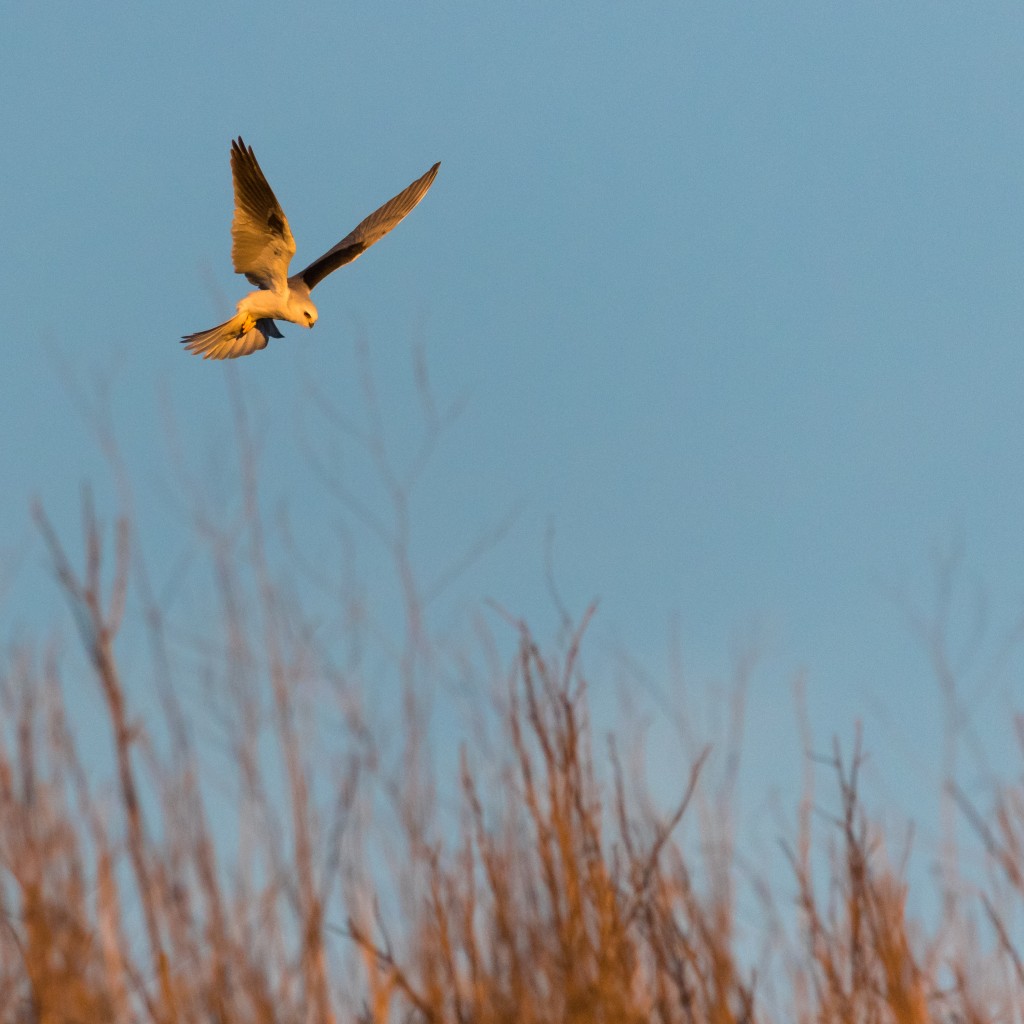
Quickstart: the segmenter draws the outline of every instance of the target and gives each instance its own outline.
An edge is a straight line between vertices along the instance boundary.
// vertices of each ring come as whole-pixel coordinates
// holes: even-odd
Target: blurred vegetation
[[[907,916],[907,883],[859,794],[860,742],[810,769],[793,836],[781,836],[793,874],[787,887],[762,886],[768,940],[754,962],[736,927],[737,868],[728,802],[707,791],[707,751],[692,753],[676,806],[662,811],[633,759],[619,757],[620,736],[595,744],[580,646],[586,644],[587,617],[547,651],[525,623],[509,619],[510,654],[493,647],[484,669],[466,659],[461,669],[480,703],[481,729],[450,762],[435,759],[421,689],[433,663],[404,534],[389,531],[407,615],[391,645],[402,701],[400,734],[383,736],[366,710],[375,699],[358,659],[340,659],[334,630],[357,629],[349,608],[325,627],[307,620],[295,595],[302,586],[268,564],[254,459],[241,423],[244,515],[232,538],[209,529],[203,538],[220,610],[184,659],[148,586],[127,516],[105,529],[85,500],[83,552],[77,562],[40,507],[35,516],[74,618],[91,680],[50,651],[14,650],[0,673],[0,1021],[51,1024],[77,1022],[388,1022],[644,1024],[1024,1022],[1024,968],[1018,943],[1024,892],[1024,783],[1005,784],[989,814],[958,798],[989,872],[990,886],[970,901],[941,892],[943,914],[931,929]],[[153,657],[144,672],[160,698],[144,718],[135,710],[140,682],[128,676],[119,654],[128,628],[144,633]],[[70,711],[68,688],[104,708],[106,736],[83,736]],[[832,774],[840,800],[825,824],[814,827],[813,771]],[[109,772],[83,750],[109,748]],[[178,684],[190,672],[204,693]],[[378,467],[397,481],[378,445]],[[408,496],[396,481],[391,497],[400,504]]]

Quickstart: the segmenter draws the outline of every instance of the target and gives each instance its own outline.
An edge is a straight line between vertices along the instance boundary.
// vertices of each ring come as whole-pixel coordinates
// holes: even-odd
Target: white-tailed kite
[[[281,319],[312,328],[319,316],[309,292],[329,274],[353,260],[392,229],[423,199],[437,175],[439,163],[360,223],[349,235],[295,276],[287,277],[288,265],[297,248],[284,213],[255,158],[253,151],[240,137],[232,142],[231,161],[235,200],[232,228],[232,258],[235,270],[259,287],[238,302],[236,316],[214,328],[182,338],[187,350],[211,359],[236,358],[267,347],[269,337],[283,338],[273,321]]]

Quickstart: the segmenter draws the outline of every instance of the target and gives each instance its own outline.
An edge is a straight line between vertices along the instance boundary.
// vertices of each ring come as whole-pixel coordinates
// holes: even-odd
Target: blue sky
[[[27,510],[39,494],[62,530],[74,529],[80,483],[89,479],[112,508],[113,482],[73,396],[103,396],[135,489],[136,510],[159,575],[187,551],[187,511],[170,454],[179,445],[198,479],[214,486],[232,457],[227,379],[233,375],[258,412],[266,488],[321,545],[326,501],[301,455],[313,381],[344,410],[360,407],[355,338],[366,338],[391,437],[400,450],[417,434],[410,350],[421,343],[439,395],[467,405],[443,442],[414,507],[417,564],[429,578],[469,539],[518,510],[513,527],[459,582],[451,600],[463,611],[490,597],[548,630],[556,619],[545,587],[545,534],[553,525],[556,580],[572,612],[600,597],[589,657],[599,680],[624,650],[663,687],[672,631],[682,639],[690,701],[711,701],[736,652],[753,643],[761,654],[751,685],[750,760],[755,781],[787,788],[800,774],[789,688],[802,672],[821,743],[864,718],[878,786],[910,815],[937,798],[939,694],[904,608],[933,606],[936,550],[964,550],[951,631],[955,641],[971,633],[976,594],[985,594],[987,637],[965,683],[980,743],[1009,771],[1009,711],[1021,704],[1020,666],[1011,661],[987,682],[983,668],[1022,609],[1024,494],[1023,309],[1024,9],[1019,4],[728,2],[563,5],[190,3],[120,6],[10,2],[0,39],[0,173],[5,191],[0,275],[6,366],[0,387],[0,548],[14,569],[5,604],[9,635],[51,613],[52,589]],[[239,133],[252,145],[291,222],[301,267],[439,159],[436,187],[394,235],[316,290],[321,321],[230,367],[186,356],[176,339],[220,321],[247,286],[230,272],[228,141]],[[373,577],[381,555],[360,540],[360,571]],[[382,501],[354,468],[351,485]]]

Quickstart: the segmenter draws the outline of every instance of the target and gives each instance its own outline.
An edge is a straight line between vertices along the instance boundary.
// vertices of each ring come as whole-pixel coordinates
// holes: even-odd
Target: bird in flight
[[[240,137],[232,142],[231,161],[235,201],[232,229],[232,257],[234,269],[259,288],[238,301],[236,315],[219,326],[181,338],[187,349],[208,359],[236,358],[267,347],[269,337],[283,338],[274,321],[283,319],[312,329],[319,314],[309,295],[314,287],[332,272],[352,261],[391,230],[423,199],[437,175],[439,163],[361,222],[348,236],[297,274],[288,277],[288,265],[297,248],[289,224],[251,149]]]

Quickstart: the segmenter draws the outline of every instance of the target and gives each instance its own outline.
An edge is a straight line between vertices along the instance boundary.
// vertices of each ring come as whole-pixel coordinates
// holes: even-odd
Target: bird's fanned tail
[[[193,353],[202,355],[204,359],[226,359],[240,357],[266,347],[270,337],[283,338],[272,319],[254,320],[250,314],[239,313],[227,321],[211,329],[186,336],[181,339],[187,350]]]

